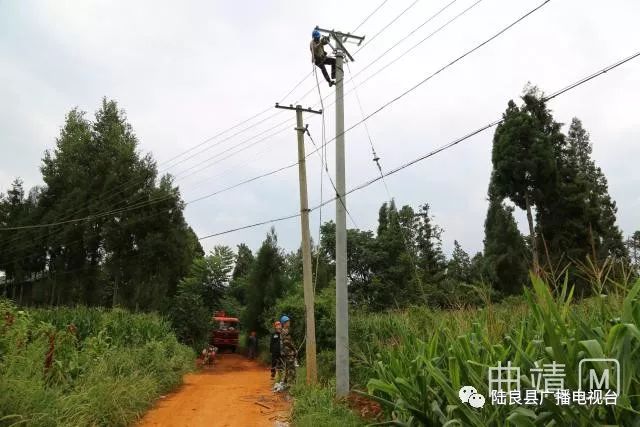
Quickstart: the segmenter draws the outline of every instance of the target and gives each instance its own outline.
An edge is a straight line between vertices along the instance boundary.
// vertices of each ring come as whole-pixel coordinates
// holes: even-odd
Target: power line
[[[344,194],[347,195],[365,188],[374,183],[396,173],[417,163],[431,157],[456,145],[480,133],[501,123],[504,119],[500,118],[459,138],[448,143],[424,155],[403,164],[377,177],[363,183],[353,188]],[[587,82],[640,56],[640,51],[639,51],[606,67],[567,86],[542,99],[545,102],[555,98]],[[259,226],[298,217],[301,213],[296,214],[264,221],[212,234],[199,238],[201,240]],[[324,206],[338,199],[339,198],[335,197],[323,202],[310,210],[312,211],[320,209]],[[0,231],[6,231],[14,228],[0,228]],[[297,165],[297,163],[290,166],[291,167]]]
[[[241,130],[217,142],[217,143],[204,148],[174,164],[173,164],[158,172],[159,175],[173,168],[178,165],[183,163],[211,149],[216,147],[225,142],[239,135],[256,126],[265,122],[271,119],[282,113],[279,111],[275,113],[256,123],[250,127]],[[254,136],[261,135],[267,131],[264,131]]]
[[[396,102],[448,68],[495,39],[538,10],[552,0],[545,0],[545,1],[498,32],[486,40],[482,42],[442,67],[399,95],[387,102],[371,113],[366,116],[361,120],[344,130],[343,135],[356,127],[364,123],[372,117],[377,114],[390,105]],[[321,147],[306,155],[307,158],[314,153],[336,139],[340,135],[337,135],[328,141],[323,143]],[[80,219],[63,222],[62,223],[82,221],[81,217]],[[43,226],[24,226],[27,228],[35,228]],[[89,218],[96,217],[91,215]]]
[[[396,62],[407,54],[438,33],[479,4],[483,0],[478,0],[451,18],[435,30],[419,41],[393,60],[381,68],[375,73],[362,82],[361,84]],[[402,38],[392,45],[387,50],[370,62],[363,68],[353,75],[352,79],[356,77],[388,54],[392,50],[405,41],[421,28],[441,14],[457,0],[453,0],[428,18]]]
[[[333,189],[334,189],[334,194],[338,195],[338,191],[334,182],[328,170],[328,168],[321,154],[320,155],[321,162],[321,166],[324,166],[326,173],[327,177],[328,177]],[[359,228],[355,220],[345,205],[343,203],[343,206],[349,217],[355,228]],[[312,137],[307,127],[306,133],[313,146],[317,149],[313,152],[318,152],[318,147]],[[340,200],[341,204],[344,201]]]
[[[368,20],[386,4],[388,0],[383,0],[382,3],[373,10],[355,29],[350,32],[354,33],[357,32]]]
[[[162,162],[161,164],[168,163],[200,147],[232,130],[258,117],[271,110],[270,108],[262,111],[240,122],[235,125],[228,128],[204,140],[200,143],[167,160]]]
[[[178,159],[183,156],[219,137],[245,124],[269,111],[270,107],[226,129],[181,153],[161,163],[166,164]],[[101,213],[85,216],[83,220],[93,219],[106,216],[113,214],[123,213],[127,211],[144,207],[154,203],[162,202],[173,197],[172,194],[164,197],[148,200],[143,200],[144,196],[133,204],[119,209],[109,211],[102,214]],[[240,134],[245,132],[270,119],[278,113],[276,113],[250,126],[239,131],[217,143],[186,158],[184,158],[166,167],[162,170],[155,173],[159,175],[176,166]],[[102,197],[108,201],[132,187],[131,181],[121,184],[107,191]],[[50,223],[53,224],[61,225],[73,222],[78,222],[70,218],[86,209],[87,211],[90,206],[90,201],[87,205],[75,210],[69,215],[58,217],[59,221]],[[209,165],[197,170],[190,174],[179,177],[176,181],[181,180],[201,171],[250,147],[246,147]],[[377,37],[412,7],[417,3],[417,0],[372,37],[373,38]],[[257,177],[242,182],[235,185],[209,195],[209,197],[253,181],[259,178]],[[359,28],[381,8],[388,1],[385,0],[359,24],[357,28]],[[289,95],[305,80],[309,77],[309,73],[289,91],[283,99]],[[326,140],[324,136],[324,114],[323,116],[323,145],[326,153]],[[210,160],[242,144],[241,143],[209,159]],[[44,236],[45,238],[59,233],[54,231]],[[272,172],[274,173],[286,169],[292,166],[288,166]],[[147,178],[135,184],[147,182],[148,178]],[[273,174],[267,173],[260,176],[263,177]],[[194,168],[193,167],[181,172],[182,173]],[[261,140],[256,142],[256,144],[262,141],[267,138]],[[194,200],[199,201],[206,197]],[[352,222],[356,223],[350,215]],[[122,203],[115,204],[116,207]],[[201,162],[197,166],[205,162]]]
[[[204,240],[209,238],[231,233],[233,232],[251,228],[271,223],[282,221],[299,217],[302,214],[297,213],[292,215],[291,215],[260,222],[248,225],[211,234],[198,238],[198,240]]]
[[[483,0],[478,0],[450,19],[438,28],[421,40],[405,51],[393,60],[377,70],[377,72],[367,77],[367,78],[358,84],[360,86],[379,74],[379,73],[395,63],[408,54],[423,43],[431,38],[447,27],[459,18],[461,17],[481,2]],[[445,6],[433,15],[428,18],[406,35],[391,46],[382,54],[366,65],[352,76],[349,81],[351,81],[382,58],[389,52],[406,40],[419,29],[428,23],[453,4],[454,0]],[[303,98],[309,95],[315,88],[312,88],[304,94]],[[351,93],[354,89],[346,91],[345,96]],[[325,100],[330,96],[328,95],[321,99]],[[335,101],[328,105],[330,106],[334,105]]]
[[[348,195],[365,188],[389,176],[397,173],[424,160],[434,156],[439,153],[453,147],[470,138],[500,124],[504,119],[500,118],[465,135],[435,149],[423,155],[386,172],[379,176],[371,179],[349,190],[344,195]],[[640,55],[640,51],[571,84],[549,96],[542,98],[545,102],[569,91],[623,64],[632,60]],[[269,220],[239,228],[240,229],[245,229],[291,218],[295,218],[298,214],[287,217],[281,217],[273,220]],[[312,211],[319,209],[328,204],[338,200],[338,196],[325,201],[310,209]],[[232,229],[210,235],[214,236],[231,233],[237,229]],[[210,237],[205,235],[201,240]]]
[[[198,148],[208,143],[218,137],[262,115],[272,109],[270,107],[242,121],[231,127],[226,129],[211,137],[206,139],[199,144],[171,158],[163,163],[169,163]],[[280,111],[240,131],[209,147],[166,167],[162,170],[156,173],[159,175],[176,166],[220,144],[225,141],[230,139],[274,117],[282,112]],[[146,180],[132,184],[131,182],[122,184],[106,192],[102,197],[107,197],[110,199],[122,193],[128,188],[145,182]],[[382,7],[387,0],[385,0],[358,25],[358,29],[362,25]],[[283,98],[287,97],[312,74],[310,72],[292,88]],[[90,207],[88,205],[76,210],[69,215],[57,218],[67,219],[75,215]],[[204,169],[204,168],[194,172],[196,173]]]
[[[279,128],[279,130],[264,137],[237,151],[221,160],[223,160],[243,151],[282,133],[289,128],[292,123],[290,118],[271,127],[256,135],[226,149],[179,172],[176,176],[178,179],[182,179],[193,174],[189,174],[184,176],[179,176],[198,167],[206,164],[206,167],[196,170],[194,173],[197,173],[218,163],[216,162],[209,164],[210,161],[216,159],[221,155],[227,153],[232,150],[240,147],[252,141],[255,137],[260,136],[268,132]]]
[[[399,95],[384,104],[361,120],[352,125],[342,133],[346,133],[363,123],[386,108],[399,100],[408,94],[412,92],[434,77],[472,53],[494,40],[538,10],[551,1],[552,0],[545,0],[545,1],[498,32],[486,40],[482,42],[442,67]],[[331,142],[337,138],[336,137],[327,142]]]
[[[353,32],[357,31],[360,27],[366,23],[372,16],[378,12],[381,8],[389,0],[383,0],[383,2],[373,10],[370,14],[365,17],[363,21],[361,21]],[[307,74],[280,100],[280,103],[284,103],[289,96],[303,83],[311,76],[313,72]],[[308,93],[303,96],[304,97],[299,99],[296,103],[305,97]]]
[[[391,204],[394,200],[384,176],[382,167],[380,163],[380,159],[376,152],[370,132],[367,123],[364,122],[365,129],[370,145],[372,152],[373,160],[375,163],[390,202]],[[422,285],[422,281],[420,277],[417,264],[414,255],[413,248],[410,247],[406,233],[404,228],[400,221],[399,213],[396,211],[398,221],[400,228],[400,232],[404,246],[412,264],[416,280]],[[357,86],[354,81],[354,89],[361,114],[365,117],[364,109],[361,102],[357,89]],[[347,67],[350,75],[352,74],[348,62]]]
[[[417,4],[419,0],[414,0],[410,5],[388,23],[381,29],[367,40],[355,53],[358,53],[368,45],[377,37],[392,25],[407,12]]]

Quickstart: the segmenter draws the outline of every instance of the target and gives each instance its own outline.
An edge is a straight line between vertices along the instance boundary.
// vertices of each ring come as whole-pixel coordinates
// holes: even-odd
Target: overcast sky
[[[66,113],[75,106],[93,115],[103,95],[116,100],[125,111],[144,152],[151,152],[163,170],[171,158],[280,101],[289,105],[310,91],[301,102],[305,106],[316,106],[320,100],[312,76],[286,99],[282,97],[312,69],[308,49],[311,31],[316,25],[351,32],[381,1],[134,1],[34,1],[0,0],[0,191],[5,191],[15,177],[20,176],[28,187],[42,183],[38,166],[45,150],[53,147]],[[499,118],[509,99],[517,98],[528,81],[550,93],[640,49],[640,1],[553,0],[500,37],[444,71],[366,122],[383,169],[390,169]],[[640,228],[640,127],[637,104],[640,97],[640,58],[549,102],[557,120],[568,124],[577,115],[591,134],[594,158],[609,179],[609,191],[618,204],[618,224],[626,235]],[[450,253],[455,238],[470,254],[482,249],[490,168],[492,129],[386,179],[397,205],[430,203],[437,223],[444,228],[444,247]],[[484,0],[385,70],[378,70],[477,1],[457,0],[438,16],[357,76],[358,92],[366,115],[540,4],[541,0]],[[169,169],[187,201],[297,160],[294,111],[272,110],[202,146],[204,152]],[[297,168],[291,169],[187,206],[186,219],[200,236],[299,212]],[[452,0],[418,0],[406,13],[357,53],[349,68],[354,75]],[[377,172],[363,125],[347,133],[347,189],[376,176]],[[348,197],[348,207],[359,228],[375,229],[378,207],[389,197],[379,182]],[[390,0],[357,31],[370,39],[415,0]],[[218,244],[236,245],[245,241],[255,250],[269,229],[267,225],[202,241],[206,250]],[[281,244],[288,250],[299,247],[299,219],[275,224]],[[308,162],[310,205],[320,201],[320,161],[315,154]],[[345,84],[345,126],[362,119],[351,81]],[[327,139],[335,135],[334,96],[321,80],[325,101]],[[322,123],[318,115],[306,120],[317,143],[321,141]],[[334,174],[335,144],[328,145],[330,174]],[[336,216],[333,203],[322,211],[323,221]],[[212,157],[206,169],[187,177],[200,162]],[[312,236],[318,237],[318,213],[312,213]],[[282,133],[251,146],[256,140],[281,129]],[[232,134],[260,121],[264,121],[232,138]],[[325,199],[333,194],[325,178]],[[525,231],[523,213],[518,213],[521,229]],[[288,119],[292,123],[273,127]]]

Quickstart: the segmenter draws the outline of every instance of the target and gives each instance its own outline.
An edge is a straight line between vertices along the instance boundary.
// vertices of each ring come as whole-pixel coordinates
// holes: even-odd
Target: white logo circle
[[[469,405],[473,407],[478,409],[483,407],[485,403],[485,397],[477,393],[475,393],[470,396],[468,400]]]
[[[459,391],[459,396],[460,400],[464,403],[468,403],[470,395],[477,394],[477,391],[474,387],[470,386],[463,386]]]

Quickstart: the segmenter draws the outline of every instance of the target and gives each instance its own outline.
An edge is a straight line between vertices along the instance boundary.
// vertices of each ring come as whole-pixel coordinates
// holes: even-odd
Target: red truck
[[[226,348],[230,348],[232,352],[235,352],[239,344],[239,319],[234,317],[227,317],[225,312],[219,311],[214,314],[213,321],[214,326],[211,335],[211,343],[220,349]]]

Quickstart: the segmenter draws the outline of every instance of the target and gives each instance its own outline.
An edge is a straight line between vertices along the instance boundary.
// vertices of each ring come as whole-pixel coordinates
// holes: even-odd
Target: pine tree
[[[422,284],[438,283],[443,277],[444,271],[446,267],[446,260],[442,248],[441,234],[443,230],[435,223],[430,215],[430,208],[428,203],[420,206],[416,216],[415,231],[416,260],[422,276]]]
[[[238,247],[235,266],[234,267],[232,275],[232,279],[235,280],[242,277],[246,277],[249,273],[251,269],[253,263],[255,259],[251,250],[245,243],[241,243]]]
[[[246,244],[242,243],[238,247],[236,261],[232,275],[232,279],[229,287],[228,294],[238,302],[242,306],[246,305],[247,281],[255,260],[251,249]]]
[[[285,278],[284,269],[284,256],[277,243],[277,237],[273,227],[258,251],[248,280],[247,297],[247,305],[245,313],[244,323],[247,327],[260,333],[266,333],[264,316],[266,311],[274,305],[277,299],[284,295],[288,288]]]
[[[523,96],[524,105],[520,108],[511,100],[503,116],[503,122],[498,126],[494,135],[492,156],[493,170],[493,184],[497,199],[507,197],[521,209],[526,210],[530,236],[532,240],[532,252],[534,271],[538,271],[540,258],[532,211],[533,206],[537,208],[538,212],[542,209],[541,202],[543,195],[553,190],[553,184],[557,178],[553,146],[560,127],[552,119],[536,88],[530,88]]]
[[[203,252],[195,234],[186,223],[183,216],[184,205],[171,177],[167,175],[158,179],[155,163],[150,155],[142,156],[138,151],[138,141],[124,113],[115,102],[104,99],[91,123],[80,110],[74,109],[67,116],[54,150],[45,153],[41,169],[46,186],[39,198],[41,216],[37,222],[56,222],[63,218],[92,217],[88,220],[64,224],[52,230],[43,229],[42,245],[47,251],[51,287],[46,303],[119,304],[138,309],[162,309],[176,292],[179,281],[188,273],[193,258]],[[111,215],[94,215],[133,206],[137,209],[126,209]]]
[[[471,258],[470,271],[471,283],[484,283],[487,279],[485,278],[486,274],[486,263],[483,252],[478,252]]]
[[[616,224],[616,217],[617,209],[616,204],[609,195],[607,180],[602,171],[591,158],[592,146],[588,132],[583,128],[582,123],[578,118],[574,118],[570,126],[567,137],[567,143],[568,163],[576,169],[577,179],[584,183],[586,198],[586,216],[585,221],[590,229],[591,234],[590,238],[595,244],[598,257],[602,260],[608,256],[625,257],[626,253],[621,233]]]
[[[640,275],[640,230],[633,233],[629,238],[626,243],[627,247],[630,257],[631,264],[634,269],[636,276]]]
[[[491,179],[489,187],[489,205],[485,222],[484,257],[484,270],[489,281],[495,289],[507,294],[512,294],[520,291],[527,278],[526,248],[524,240],[517,227],[513,214],[513,208],[506,206],[496,190]]]
[[[457,240],[454,240],[454,249],[452,253],[452,257],[449,261],[447,267],[447,277],[452,279],[457,282],[468,283],[472,283],[471,272],[471,261],[469,256],[461,247]]]
[[[368,304],[375,309],[387,308],[398,305],[403,306],[415,296],[415,280],[411,256],[408,246],[405,242],[405,231],[393,199],[389,204],[384,203],[379,211],[379,219],[378,232],[375,242],[376,253],[373,268],[375,275],[376,286],[373,286],[368,295],[369,300]],[[402,209],[405,217],[412,213],[407,206]]]

